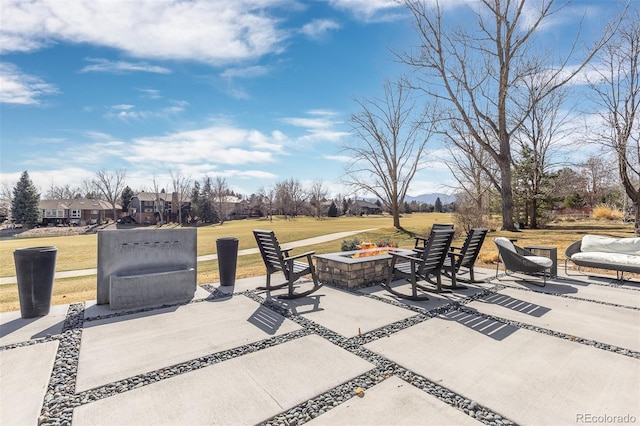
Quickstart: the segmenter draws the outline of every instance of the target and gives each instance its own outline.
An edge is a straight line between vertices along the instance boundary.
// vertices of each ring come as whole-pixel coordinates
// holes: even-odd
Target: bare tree
[[[485,226],[485,218],[489,213],[489,198],[495,185],[495,178],[498,174],[493,159],[470,140],[466,134],[462,133],[456,136],[451,133],[447,136],[458,138],[457,143],[448,143],[449,157],[443,160],[457,183],[456,190],[458,194],[456,198],[457,210],[457,221],[461,223],[466,232],[472,228]],[[460,149],[459,146],[465,146],[465,149]]]
[[[266,204],[268,211],[267,213],[271,222],[273,219],[273,213],[275,206],[275,202],[276,192],[274,188],[270,188],[266,189],[265,187],[261,187],[257,193],[262,197],[264,204]]]
[[[80,186],[79,190],[84,197],[90,199],[102,199],[103,197],[95,179],[83,179]]]
[[[600,115],[605,125],[605,129],[597,133],[598,140],[614,152],[618,165],[618,171],[624,190],[633,203],[635,214],[635,234],[640,236],[640,73],[640,11],[635,9],[625,17],[625,21],[614,39],[603,50],[597,72],[598,78],[589,84],[596,96],[596,100],[602,108]]]
[[[425,128],[425,112],[418,113],[415,99],[410,96],[410,91],[400,82],[392,83],[388,81],[384,84],[384,99],[358,100],[361,111],[351,116],[352,130],[359,141],[347,142],[341,149],[353,158],[345,170],[344,182],[353,188],[363,190],[377,197],[392,214],[394,227],[400,229],[400,213],[410,184],[416,173],[424,164],[422,160],[427,142],[432,133],[432,124]]]
[[[466,21],[465,27],[454,27],[446,20],[454,14],[445,16],[439,1],[420,0],[404,0],[405,4],[413,16],[420,42],[418,49],[399,55],[402,61],[418,71],[416,88],[437,99],[444,101],[446,121],[466,128],[474,143],[490,154],[500,169],[499,184],[502,201],[502,229],[515,230],[513,219],[512,165],[513,159],[511,138],[520,127],[526,116],[517,117],[509,116],[508,112],[517,100],[519,93],[516,89],[524,76],[541,72],[548,78],[542,82],[530,107],[565,85],[579,72],[610,37],[612,32],[607,30],[606,36],[599,40],[577,65],[567,66],[568,62],[575,59],[580,32],[578,33],[568,54],[546,70],[540,68],[540,62],[534,53],[535,35],[544,22],[556,15],[568,2],[564,1],[557,7],[554,0],[535,2],[524,0],[480,0],[477,8],[468,10],[474,16]],[[547,51],[539,55],[553,57]]]
[[[165,211],[165,200],[162,199],[161,195],[161,191],[157,182],[156,176],[154,174],[152,182],[154,197],[154,207],[155,213],[159,214],[159,224],[162,225],[165,219],[164,215]],[[166,197],[166,189],[165,191],[165,199]]]
[[[562,108],[566,101],[568,93],[565,87],[561,87],[545,96],[541,96],[540,90],[545,85],[547,78],[544,74],[537,73],[521,77],[521,96],[515,102],[511,110],[514,121],[521,121],[521,124],[513,134],[514,139],[520,149],[514,153],[517,175],[519,175],[519,189],[523,198],[530,228],[538,229],[538,218],[541,213],[542,201],[549,198],[549,193],[545,189],[545,183],[548,183],[550,173],[554,166],[554,157],[563,140],[571,130],[568,120],[571,110]]]
[[[122,169],[118,169],[113,172],[109,172],[105,170],[100,170],[96,173],[96,177],[93,181],[93,184],[99,191],[105,199],[112,207],[114,220],[117,220],[117,209],[116,205],[119,197],[122,191],[126,185],[125,181],[126,177],[126,170]]]
[[[181,171],[170,171],[172,182],[173,187],[172,202],[172,206],[175,204],[177,208],[179,225],[182,225],[183,223],[182,211],[185,203],[188,198],[191,191],[191,178],[183,175]]]
[[[606,155],[592,155],[584,162],[580,164],[581,173],[585,181],[586,188],[587,202],[589,206],[593,207],[607,198],[607,193],[611,191],[618,179],[611,174],[611,165],[613,161],[617,161],[617,159],[613,159]]]
[[[322,217],[322,201],[327,197],[328,193],[328,189],[324,185],[323,180],[315,180],[312,184],[309,192],[311,201],[311,203],[315,208],[316,217],[319,219]]]
[[[213,194],[215,201],[216,208],[219,216],[221,226],[231,212],[233,205],[228,200],[231,191],[227,182],[225,178],[219,175],[217,175],[213,184]]]
[[[73,188],[68,184],[61,186],[57,186],[52,180],[49,187],[45,195],[46,199],[57,200],[69,200],[75,198],[81,192],[79,188]]]

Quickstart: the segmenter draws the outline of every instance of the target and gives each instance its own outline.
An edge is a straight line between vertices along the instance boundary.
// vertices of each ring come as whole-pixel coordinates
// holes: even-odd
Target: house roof
[[[354,202],[358,207],[362,208],[377,209],[381,209],[381,207],[376,204],[369,202],[365,200],[355,200]]]
[[[83,198],[76,198],[78,199],[62,200],[40,200],[39,207],[42,210],[112,210],[112,207],[110,203],[104,200],[100,200]],[[122,209],[120,205],[116,204],[116,209]]]
[[[157,193],[143,192],[145,191],[137,193],[134,197],[137,198],[142,201],[156,201],[158,195],[161,200],[166,201],[167,197],[168,194],[165,192]]]

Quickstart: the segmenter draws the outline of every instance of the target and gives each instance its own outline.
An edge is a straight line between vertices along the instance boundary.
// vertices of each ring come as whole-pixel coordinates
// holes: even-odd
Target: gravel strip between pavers
[[[404,368],[364,347],[368,343],[444,314],[457,311],[540,333],[609,351],[634,358],[640,358],[640,353],[544,328],[480,313],[465,306],[470,302],[488,297],[507,287],[499,283],[491,288],[483,289],[468,297],[431,310],[403,304],[397,301],[355,291],[360,296],[365,296],[415,312],[413,316],[351,338],[347,338],[289,310],[276,299],[266,299],[256,291],[251,290],[230,294],[225,293],[210,285],[201,286],[212,294],[206,299],[115,313],[84,319],[84,303],[70,305],[61,334],[0,347],[0,351],[57,340],[59,345],[38,423],[49,425],[70,425],[74,408],[101,399],[122,393],[172,377],[294,340],[311,334],[315,334],[375,365],[372,370],[264,421],[264,425],[300,425],[338,406],[354,396],[355,389],[359,387],[365,391],[394,375],[486,425],[515,425],[513,421],[469,399]],[[154,371],[127,378],[76,394],[75,388],[83,326],[85,322],[128,315],[193,303],[232,297],[245,296],[278,313],[301,326],[300,330],[269,338],[235,348],[211,354]],[[631,309],[637,308],[592,300],[586,301]],[[576,297],[546,293],[545,294],[584,300]],[[534,291],[529,289],[517,289],[524,291]]]

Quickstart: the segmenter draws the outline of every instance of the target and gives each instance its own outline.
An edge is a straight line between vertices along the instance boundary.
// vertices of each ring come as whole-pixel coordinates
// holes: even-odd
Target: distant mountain
[[[409,203],[415,200],[416,202],[423,203],[431,204],[431,205],[435,204],[436,199],[440,197],[440,201],[444,204],[448,204],[455,201],[456,197],[453,195],[449,195],[442,193],[431,193],[427,194],[422,194],[415,196],[411,196],[407,195],[405,198],[405,202]]]

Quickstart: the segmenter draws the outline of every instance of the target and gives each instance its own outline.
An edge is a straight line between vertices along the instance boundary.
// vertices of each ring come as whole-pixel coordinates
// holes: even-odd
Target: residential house
[[[188,223],[190,219],[191,203],[190,199],[188,198],[179,202],[178,194],[175,192],[169,194],[165,192],[153,193],[143,191],[132,197],[128,210],[128,214],[136,222],[140,224],[159,224],[161,220],[161,212],[162,214],[162,220],[166,223],[175,223],[179,221],[179,204],[182,211],[182,219],[184,223]]]
[[[66,225],[78,225],[82,226],[95,224],[110,220],[117,220],[121,215],[121,206],[116,204],[116,218],[113,217],[113,209],[110,203],[104,200],[100,200],[83,198],[63,200],[40,200],[39,207],[41,211],[42,223],[49,226]]]
[[[365,200],[355,200],[350,208],[350,213],[355,215],[359,215],[382,214],[382,208],[376,204],[369,202]]]

